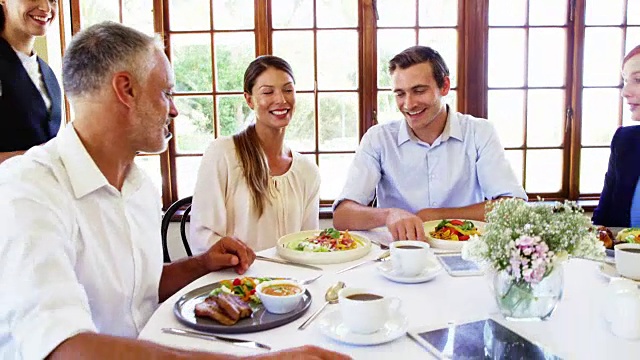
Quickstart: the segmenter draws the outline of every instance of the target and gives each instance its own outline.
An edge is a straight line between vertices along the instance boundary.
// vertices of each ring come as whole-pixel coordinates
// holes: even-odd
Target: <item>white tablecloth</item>
[[[371,288],[387,295],[401,297],[403,312],[408,315],[410,329],[432,324],[445,324],[449,321],[463,322],[490,316],[500,316],[486,277],[451,277],[445,271],[429,282],[417,284],[403,284],[391,282],[379,274],[375,264],[371,263],[338,275],[334,272],[363,259],[351,263],[324,265],[324,276],[307,286],[313,298],[310,310],[299,319],[281,327],[257,333],[241,334],[231,336],[269,344],[274,350],[312,344],[348,354],[357,359],[388,359],[402,355],[402,360],[433,358],[430,353],[405,335],[390,343],[373,346],[357,346],[340,343],[326,337],[316,327],[318,320],[304,331],[297,330],[298,326],[324,303],[324,291],[338,280],[344,281],[348,286]],[[602,314],[602,295],[609,280],[600,273],[598,263],[581,260],[570,260],[565,267],[565,283],[563,299],[549,320],[540,322],[507,322],[509,327],[520,334],[545,346],[554,354],[571,359],[640,359],[640,341],[624,340],[613,335]],[[140,334],[139,338],[174,347],[235,354],[263,353],[263,350],[252,350],[224,343],[161,333],[163,327],[187,328],[177,321],[173,313],[173,306],[180,296],[188,291],[220,280],[237,277],[233,271],[227,270],[206,275],[190,284],[163,303],[153,315]],[[303,280],[317,275],[318,271],[261,261],[256,261],[244,276],[286,276]],[[376,245],[364,259],[374,259],[381,251]],[[259,254],[276,258],[275,249],[268,249]],[[322,314],[335,309],[340,305],[329,305]]]

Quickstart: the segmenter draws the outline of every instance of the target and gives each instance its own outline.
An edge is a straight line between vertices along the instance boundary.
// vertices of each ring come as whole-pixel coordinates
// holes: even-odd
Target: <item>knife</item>
[[[172,334],[208,340],[226,342],[233,344],[233,345],[250,348],[256,348],[268,350],[271,350],[271,347],[267,345],[253,341],[233,338],[225,337],[208,333],[197,331],[183,329],[171,328],[162,328],[162,332]]]
[[[294,266],[306,268],[315,270],[324,271],[322,268],[310,265],[292,262],[284,260],[273,258],[266,257],[261,255],[257,255],[255,259],[260,260],[281,264]]]

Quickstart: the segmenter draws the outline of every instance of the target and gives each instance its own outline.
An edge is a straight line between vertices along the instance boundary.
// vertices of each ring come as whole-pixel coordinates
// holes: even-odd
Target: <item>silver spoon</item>
[[[298,330],[304,330],[318,315],[328,304],[334,304],[338,302],[338,293],[341,289],[345,287],[345,282],[340,281],[328,288],[325,294],[325,298],[326,302],[322,305],[323,306],[314,313],[304,322],[298,327]]]

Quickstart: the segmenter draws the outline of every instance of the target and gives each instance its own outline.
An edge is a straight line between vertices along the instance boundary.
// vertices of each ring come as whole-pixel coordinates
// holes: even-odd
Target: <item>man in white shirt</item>
[[[4,163],[0,171],[0,264],[0,359],[71,358],[174,358],[183,357],[217,359],[232,356],[182,351],[135,339],[159,303],[195,279],[212,271],[233,266],[239,274],[244,273],[256,258],[253,251],[235,238],[223,238],[202,255],[163,265],[159,230],[161,217],[158,195],[149,179],[133,162],[137,152],[157,153],[165,150],[170,136],[168,125],[178,114],[172,99],[173,73],[161,46],[153,38],[116,23],[101,23],[76,34],[66,53],[63,63],[64,86],[75,113],[75,119],[52,141]],[[342,355],[313,347],[305,347],[266,355],[275,358],[343,358]]]

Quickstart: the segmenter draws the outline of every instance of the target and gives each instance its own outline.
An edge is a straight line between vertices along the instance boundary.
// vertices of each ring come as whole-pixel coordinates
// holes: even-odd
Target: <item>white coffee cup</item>
[[[606,289],[603,294],[602,301],[602,306],[605,318],[608,322],[612,322],[614,320],[616,308],[614,304],[618,296],[625,293],[640,295],[640,291],[637,286],[637,285],[633,280],[617,277],[611,279]]]
[[[411,277],[416,276],[423,272],[429,263],[429,257],[431,252],[429,244],[425,242],[409,240],[404,240],[400,241],[394,241],[389,245],[390,249],[391,259],[394,271],[402,276]]]
[[[623,338],[632,340],[640,338],[640,295],[637,290],[636,292],[622,292],[615,296],[615,298],[611,306],[613,306],[611,324],[611,331],[617,336]]]
[[[640,280],[640,244],[632,243],[624,243],[615,245],[614,249],[616,266],[617,272],[624,277],[636,280]]]
[[[396,297],[387,297],[374,290],[361,288],[344,288],[339,293],[339,306],[343,322],[352,333],[368,334],[373,333],[383,328],[392,315],[397,313],[401,304],[401,300]]]

